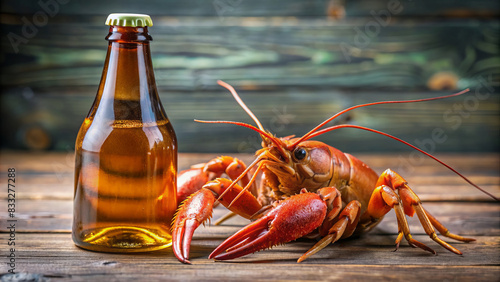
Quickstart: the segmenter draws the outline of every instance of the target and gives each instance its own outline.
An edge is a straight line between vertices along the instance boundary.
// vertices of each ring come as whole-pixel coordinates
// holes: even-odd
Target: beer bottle
[[[76,159],[74,201],[73,240],[77,246],[94,251],[109,252],[137,252],[158,250],[171,245],[171,224],[176,208],[177,143],[175,134],[158,96],[152,65],[149,45],[152,38],[148,32],[148,26],[152,26],[152,20],[148,15],[134,14],[110,14],[106,21],[110,28],[107,37],[108,49],[101,80],[95,100],[78,133],[75,148]]]

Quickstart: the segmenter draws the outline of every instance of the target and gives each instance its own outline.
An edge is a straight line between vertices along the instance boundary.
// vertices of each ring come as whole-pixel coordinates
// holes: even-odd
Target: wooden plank
[[[239,17],[243,16],[258,17],[283,16],[304,17],[324,17],[332,13],[333,6],[344,9],[347,17],[366,16],[371,16],[370,11],[388,10],[392,6],[395,11],[392,16],[422,16],[426,17],[435,16],[459,17],[490,16],[498,15],[499,6],[496,1],[480,0],[472,2],[468,1],[439,1],[423,0],[416,3],[409,1],[396,1],[392,2],[383,0],[375,1],[360,0],[348,1],[331,1],[327,0],[305,1],[296,0],[286,1],[274,1],[256,0],[252,1],[232,0],[199,1],[191,0],[180,1],[168,0],[150,0],[147,5],[137,2],[127,2],[127,8],[131,11],[137,11],[156,16],[198,16]],[[73,1],[61,1],[57,14],[74,16],[83,15],[106,15],[115,11],[124,3],[114,0],[102,2],[94,1],[88,1],[84,4]],[[21,2],[13,0],[2,1],[2,11],[6,13],[25,14],[30,15],[44,8],[37,2]],[[49,7],[52,11],[56,8]]]
[[[416,2],[408,1],[382,1],[360,0],[354,1],[345,1],[345,6],[347,17],[360,16],[367,16],[382,12],[380,11],[390,11],[391,4],[397,9],[398,13],[393,13],[392,17],[476,17],[480,15],[488,17],[498,14],[500,6],[498,3],[488,2],[475,2],[446,0],[436,1],[425,0]],[[330,1],[333,2],[341,2],[339,1]],[[491,7],[492,10],[488,11]]]
[[[29,174],[47,174],[51,175],[55,173],[70,174],[74,173],[74,151],[70,150],[65,152],[35,152],[8,150],[2,150],[0,153],[0,175],[6,171],[10,167],[14,167],[24,173]],[[496,153],[441,153],[435,155],[442,160],[457,169],[484,176],[493,175],[498,175],[500,170],[500,154]],[[394,166],[394,160],[399,161],[400,157],[409,159],[408,162],[412,162],[411,157],[402,153],[360,153],[355,156],[374,169],[381,171]],[[179,169],[185,169],[194,164],[206,162],[217,156],[228,155],[238,158],[247,163],[253,161],[255,157],[251,154],[231,153],[179,153]],[[408,170],[417,175],[427,175],[432,174],[433,176],[447,174],[450,170],[439,165],[432,159],[424,157],[414,161],[415,170]],[[56,171],[53,166],[61,168]],[[400,164],[402,169],[406,168]]]
[[[424,202],[424,207],[453,232],[466,236],[473,236],[484,235],[493,236],[500,235],[500,207],[495,203],[470,203]],[[16,206],[17,232],[67,232],[71,231],[73,206],[72,201],[68,200],[37,200],[19,199]],[[390,212],[371,234],[397,234],[398,229],[395,214]],[[226,225],[239,229],[249,223],[246,219],[238,217],[228,221]],[[425,234],[417,218],[408,220],[413,234]],[[217,220],[228,212],[225,208],[219,207],[214,210],[213,221]],[[227,237],[237,230],[228,230],[226,226],[214,226],[209,229],[220,230]],[[211,231],[201,228],[197,232],[200,236],[204,236]],[[6,232],[8,226],[1,226],[0,232]],[[7,214],[0,216],[1,220],[7,220]],[[2,199],[2,203],[6,203],[6,199]]]
[[[366,126],[390,133],[410,142],[438,152],[447,151],[455,152],[496,151],[500,140],[500,133],[497,129],[500,125],[500,95],[493,94],[486,100],[475,99],[474,93],[467,96],[441,101],[401,106],[382,105],[356,110],[346,115],[350,123]],[[260,146],[259,136],[248,129],[230,125],[198,124],[193,119],[218,120],[224,119],[253,123],[243,112],[226,91],[221,89],[220,91],[200,94],[195,92],[170,92],[160,96],[176,131],[181,152],[229,152],[250,153]],[[303,135],[324,120],[341,110],[353,105],[376,101],[399,99],[398,95],[385,94],[381,92],[359,93],[351,96],[348,92],[316,91],[308,93],[303,90],[292,95],[286,92],[249,91],[239,91],[243,98],[265,126],[278,136]],[[86,96],[69,96],[61,92],[54,94],[47,93],[39,96],[34,96],[30,103],[35,106],[14,112],[16,105],[28,103],[19,91],[1,96],[5,111],[1,112],[3,126],[6,132],[12,132],[1,141],[7,146],[20,149],[33,147],[26,140],[26,129],[37,128],[45,132],[51,140],[45,149],[71,150],[82,122],[91,106],[93,98]],[[382,136],[354,129],[344,129],[316,138],[347,152],[412,151],[408,147]],[[413,99],[440,95],[421,92],[405,95],[404,99]],[[477,108],[469,111],[464,108],[471,100],[477,102]],[[434,136],[436,131],[443,135],[437,140]],[[346,119],[340,119],[338,123],[343,123]],[[199,140],[204,140],[201,147]],[[455,110],[457,106],[463,110]]]
[[[66,177],[70,174],[74,174],[74,151],[58,152],[37,152],[4,150],[0,152],[0,175],[4,175],[9,167],[13,167],[17,170],[25,174],[36,174],[38,175],[45,174],[53,177],[51,183],[57,181],[57,174],[54,179],[54,174],[61,173]],[[204,154],[192,153],[179,153],[178,166],[180,170],[187,169],[192,165],[209,161],[214,158],[225,154],[222,153],[208,153]],[[231,154],[230,155],[249,163],[255,158],[249,154]],[[495,156],[489,154],[484,156],[486,162],[495,160]]]
[[[492,236],[483,236],[475,243],[461,243],[455,244],[464,251],[465,255],[461,257],[442,249],[435,249],[439,252],[437,256],[426,253],[419,249],[414,249],[402,243],[398,251],[394,253],[394,238],[383,235],[375,235],[364,240],[344,240],[324,250],[322,256],[320,252],[315,259],[306,262],[318,264],[389,265],[401,264],[406,265],[443,265],[448,259],[453,261],[448,265],[477,265],[495,265],[497,250],[490,246],[500,244],[498,237]],[[32,258],[33,262],[43,264],[43,262],[36,262],[36,258],[44,257],[50,257],[53,262],[67,260],[68,255],[72,256],[73,263],[84,261],[101,260],[130,262],[137,259],[138,264],[147,263],[153,264],[151,260],[163,260],[156,263],[167,265],[170,264],[177,265],[178,261],[173,255],[170,248],[155,252],[139,254],[110,254],[85,251],[76,247],[71,239],[71,234],[18,234],[19,252],[24,252],[21,257]],[[293,266],[297,258],[310,247],[312,241],[301,240],[282,246],[275,247],[271,250],[263,251],[232,262],[260,262],[265,256],[270,263],[275,262],[287,264]],[[209,253],[226,238],[211,233],[211,237],[195,237],[193,241],[193,261],[195,265],[213,264],[213,261],[207,259]],[[428,240],[428,236],[418,235],[414,239],[424,242]],[[42,242],[49,241],[53,242],[52,247]],[[78,265],[68,265],[68,270]],[[6,238],[6,234],[1,234],[2,239]],[[227,263],[219,263],[223,265]]]
[[[272,251],[260,252],[235,261],[215,263],[207,258],[215,242],[219,243],[221,239],[195,240],[193,248],[193,265],[181,265],[175,258],[170,249],[157,252],[131,255],[98,253],[81,250],[73,245],[69,234],[18,234],[19,246],[16,251],[19,258],[15,270],[49,278],[64,278],[78,281],[92,279],[114,279],[118,280],[138,278],[143,279],[202,280],[206,281],[232,279],[239,277],[244,280],[314,280],[345,279],[380,281],[390,279],[403,279],[433,281],[441,279],[492,281],[496,279],[499,273],[497,250],[491,247],[492,243],[498,245],[498,237],[483,237],[479,242],[472,244],[461,244],[462,248],[467,250],[466,254],[460,257],[442,250],[435,256],[404,246],[397,252],[391,252],[393,242],[384,237],[370,237],[372,245],[360,246],[356,240],[345,241],[338,245],[329,247],[316,255],[316,257],[299,264],[295,263],[296,258],[311,245],[300,242],[274,248]],[[424,240],[419,235],[415,239]],[[476,251],[468,250],[475,247]],[[4,233],[0,237],[5,238]]]
[[[462,20],[425,22],[412,20],[393,21],[362,43],[360,33],[372,19],[350,19],[343,22],[328,21],[323,18],[233,18],[223,22],[216,18],[184,18],[160,17],[151,31],[155,39],[152,45],[153,60],[160,95],[179,137],[181,152],[248,152],[258,145],[257,136],[247,130],[226,126],[201,125],[194,123],[193,119],[242,119],[242,111],[215,81],[221,79],[232,83],[269,129],[279,136],[304,133],[337,111],[356,104],[383,100],[435,96],[445,92],[427,93],[431,90],[473,88],[470,96],[422,105],[379,106],[353,112],[345,117],[353,123],[375,127],[411,141],[429,138],[435,128],[445,129],[447,141],[436,145],[436,151],[497,151],[500,140],[498,76],[499,62],[498,47],[499,21]],[[103,38],[107,31],[101,20],[55,17],[16,51],[6,35],[0,39],[6,57],[1,78],[2,87],[0,125],[2,131],[11,133],[0,140],[2,147],[63,150],[73,147],[77,132],[92,103],[102,71],[106,48]],[[346,130],[339,134],[328,134],[323,140],[348,152],[405,150],[377,136]],[[3,31],[20,34],[22,30],[21,16],[8,15]],[[74,37],[74,29],[79,31],[78,40],[67,40]],[[202,137],[207,140],[202,147],[197,143]],[[460,36],[470,39],[457,41]]]
[[[417,180],[423,178],[407,177],[410,181],[411,185],[422,201],[427,202],[456,202],[460,201],[477,202],[490,202],[494,200],[480,191],[467,184],[462,185],[449,183],[448,179],[456,180],[454,177],[447,178],[443,183],[434,185],[430,184],[419,184]],[[19,184],[20,193],[17,194],[18,199],[41,200],[41,199],[50,200],[70,200],[73,198],[74,182],[74,177],[72,173],[71,175],[66,175],[64,179],[54,181],[54,178],[49,176],[23,177]],[[482,188],[499,198],[500,194],[500,189],[498,184],[486,184],[476,181],[477,178],[471,178]],[[7,195],[0,195],[0,199],[5,199]],[[50,190],[50,193],[45,192]],[[0,178],[0,181],[4,179]]]
[[[157,83],[161,89],[198,91],[220,89],[216,84],[217,79],[231,82],[236,86],[251,89],[280,86],[309,87],[327,86],[331,88],[410,90],[430,88],[436,90],[475,87],[481,84],[476,76],[494,80],[494,85],[499,85],[496,76],[498,65],[498,21],[459,20],[442,22],[395,21],[372,32],[367,26],[371,19],[348,20],[344,22],[333,22],[322,19],[268,18],[243,18],[221,23],[217,18],[158,18],[159,24],[150,30],[154,40],[151,46]],[[9,58],[4,67],[10,68],[2,77],[2,84],[10,87],[25,86],[36,88],[71,86],[67,91],[74,93],[81,86],[93,86],[94,90],[87,94],[93,95],[100,79],[107,44],[102,38],[108,33],[101,20],[96,22],[62,21],[56,17],[48,24],[39,30],[26,44],[19,44],[17,52],[7,37],[2,37],[1,44]],[[23,22],[15,18],[10,25],[5,26],[5,32],[21,35]],[[80,40],[67,40],[68,36],[73,36],[73,29],[81,30]],[[460,34],[470,40],[458,42],[452,34]]]
[[[133,279],[150,280],[215,281],[239,279],[244,280],[288,280],[293,281],[316,280],[368,280],[372,281],[405,280],[439,281],[443,280],[470,281],[495,281],[500,274],[500,262],[498,253],[500,242],[500,206],[494,202],[475,202],[466,196],[459,197],[462,189],[467,189],[440,167],[433,169],[435,165],[431,160],[424,160],[416,165],[412,177],[431,198],[439,186],[444,193],[451,192],[460,202],[449,202],[451,198],[442,199],[438,202],[425,202],[424,206],[453,232],[477,238],[476,242],[467,244],[446,240],[465,254],[460,257],[443,249],[426,236],[415,218],[410,219],[410,227],[415,239],[425,243],[437,251],[437,256],[410,247],[403,241],[398,252],[393,252],[397,228],[394,213],[390,213],[373,232],[359,238],[344,240],[326,248],[301,264],[296,264],[296,259],[314,244],[314,240],[303,239],[228,262],[217,262],[207,259],[210,252],[226,238],[247,224],[247,220],[235,217],[221,226],[209,226],[198,229],[194,235],[191,252],[192,265],[182,265],[174,257],[170,248],[157,252],[137,254],[111,254],[85,251],[74,246],[70,235],[72,207],[71,195],[64,187],[72,189],[72,165],[70,153],[49,153],[33,155],[15,152],[0,152],[0,182],[5,183],[7,167],[16,166],[20,186],[19,195],[27,194],[32,196],[22,196],[16,204],[16,276],[8,275],[6,264],[2,263],[2,280],[61,279],[76,281],[101,280],[119,281]],[[444,154],[443,159],[456,165],[472,178],[493,187],[496,192],[499,188],[498,154],[470,155]],[[398,154],[387,157],[381,154],[360,155],[377,170],[391,164]],[[181,154],[183,167],[215,156],[210,154]],[[0,240],[4,241],[11,235],[3,225],[0,231]],[[219,207],[214,210],[214,220],[226,213],[225,208]],[[237,156],[247,161],[252,159],[251,155],[241,154]],[[61,164],[61,170],[55,172],[51,163]],[[1,221],[6,222],[5,214],[0,214]],[[53,197],[53,191],[60,193],[58,197]],[[36,192],[37,183],[41,184]]]
[[[40,153],[14,152],[2,151],[0,159],[0,181],[5,181],[7,168],[14,167],[17,171],[17,183],[19,188],[18,199],[34,199],[69,200],[73,199],[74,173],[74,152],[58,153]],[[462,179],[430,159],[424,159],[420,162],[413,164],[409,161],[401,161],[402,155],[394,154],[361,154],[357,156],[379,173],[388,168],[392,168],[404,176],[423,201],[491,201],[491,198],[468,184]],[[442,154],[438,156],[444,161],[463,173],[479,186],[500,198],[500,154],[476,154],[460,156],[447,154]],[[179,170],[187,169],[193,164],[205,162],[215,157],[223,154],[204,154],[183,153],[179,154]],[[248,154],[227,154],[239,158],[249,165],[254,157]],[[7,195],[0,195],[0,199],[5,199]]]
[[[92,272],[88,270],[71,274],[67,274],[60,270],[54,270],[44,275],[42,270],[38,273],[19,274],[20,279],[64,279],[74,281],[86,281],[90,279],[112,281],[137,280],[146,279],[168,281],[230,281],[236,279],[240,281],[329,281],[348,279],[354,281],[396,281],[403,280],[410,281],[414,280],[423,281],[444,281],[448,279],[455,281],[495,281],[500,272],[497,267],[491,266],[484,267],[480,266],[449,267],[443,266],[428,266],[424,267],[412,266],[368,266],[360,265],[356,266],[334,265],[309,265],[305,264],[294,267],[278,264],[274,265],[273,269],[265,268],[260,263],[260,267],[254,265],[236,264],[229,266],[212,265],[194,266],[196,267],[164,265],[160,268],[157,264],[153,267],[148,264],[136,268],[132,262],[125,266],[138,271],[134,273],[114,271],[114,262],[101,261],[104,265],[95,265],[99,272]],[[145,268],[149,269],[147,273],[141,273]],[[65,265],[56,264],[61,268]],[[107,267],[107,262],[113,266]],[[286,271],[280,271],[285,267]],[[8,279],[9,275],[4,275]]]
[[[424,202],[431,201],[493,201],[490,197],[468,184],[462,184],[463,180],[455,176],[439,177],[420,175],[413,175],[406,178],[409,182],[415,191]],[[58,200],[70,200],[73,198],[74,180],[74,174],[69,174],[59,175],[55,178],[49,175],[26,175],[19,173],[18,188],[19,188],[18,199],[30,199],[35,200],[39,199]],[[500,196],[499,177],[470,177],[474,182],[487,191],[498,197]],[[0,195],[0,199],[5,199],[7,195]],[[0,181],[5,180],[1,176]]]
[[[439,255],[432,255],[421,250],[412,248],[405,244],[401,244],[400,249],[394,253],[394,238],[382,235],[368,237],[364,242],[360,240],[345,240],[326,248],[313,259],[305,261],[305,264],[328,265],[406,265],[425,266],[436,265],[463,266],[494,266],[498,262],[497,251],[490,246],[499,244],[499,238],[484,236],[479,238],[478,242],[455,244],[464,251],[464,256],[458,256],[443,249],[436,249]],[[103,261],[115,261],[119,263],[127,264],[137,260],[137,264],[166,265],[179,266],[177,259],[174,257],[170,248],[154,252],[133,254],[113,254],[90,252],[77,248],[71,240],[71,234],[18,234],[19,247],[16,243],[20,257],[30,258],[31,263],[36,263],[42,266],[50,263],[61,264],[67,269],[63,271],[77,272],[73,269],[83,262],[95,261],[97,266]],[[248,265],[255,265],[259,262],[285,264],[291,267],[296,266],[296,259],[311,246],[312,241],[299,240],[286,245],[274,247],[272,250],[262,251],[228,263],[222,262],[216,265],[220,266],[241,263]],[[210,252],[225,239],[214,234],[214,237],[194,238],[192,249],[192,262],[199,267],[203,265],[214,265],[212,260],[207,259]],[[426,236],[415,236],[416,240],[425,241],[429,238]],[[44,257],[49,258],[45,262],[36,260]],[[1,239],[6,239],[6,234],[0,234]],[[52,247],[43,242],[52,241]],[[91,268],[84,268],[82,263],[82,272]],[[86,264],[91,267],[93,263]],[[71,255],[71,261],[67,260]]]

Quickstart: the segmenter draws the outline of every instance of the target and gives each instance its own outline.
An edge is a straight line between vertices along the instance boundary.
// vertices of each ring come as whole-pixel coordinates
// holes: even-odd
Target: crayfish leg
[[[228,156],[220,156],[205,163],[194,165],[189,169],[179,172],[177,179],[177,202],[181,203],[187,199],[191,195],[202,189],[203,185],[220,177],[225,174],[233,180],[239,178],[242,185],[245,186],[249,183],[249,175],[241,175],[247,168],[245,164],[239,159]],[[250,189],[254,189],[252,184]]]
[[[477,240],[473,238],[471,238],[463,237],[459,235],[451,233],[448,229],[437,220],[434,216],[424,209],[424,211],[428,218],[432,224],[439,232],[441,234],[446,237],[459,241],[466,242],[472,242]]]
[[[339,215],[339,216],[332,220],[333,226],[328,230],[328,234],[314,245],[314,246],[301,256],[297,261],[299,263],[310,257],[330,244],[335,242],[344,237],[350,236],[354,231],[360,218],[360,214],[361,204],[356,200],[349,202]]]
[[[434,229],[435,226],[442,235],[448,237],[461,241],[469,242],[475,239],[462,237],[451,233],[431,215],[425,211],[418,196],[413,192],[406,181],[397,173],[388,168],[379,178],[377,182],[377,186],[373,192],[368,207],[367,211],[373,218],[380,218],[392,209],[396,212],[399,230],[398,233],[397,246],[401,238],[401,232],[411,246],[417,247],[435,254],[435,251],[424,244],[412,238],[406,216],[412,216],[416,213],[422,226],[431,239],[453,253],[461,255],[460,251],[438,237]]]

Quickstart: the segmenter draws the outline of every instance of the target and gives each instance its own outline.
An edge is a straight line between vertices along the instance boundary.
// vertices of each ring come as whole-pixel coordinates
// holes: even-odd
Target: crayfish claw
[[[173,235],[173,246],[172,244],[174,254],[182,263],[191,264],[189,260],[190,246],[192,236],[194,232],[199,225],[195,220],[191,219],[185,219],[183,223],[179,224],[174,230]]]
[[[259,220],[249,225],[226,240],[220,245],[209,255],[209,259],[223,260],[227,260],[243,256],[271,246],[272,242],[269,241],[268,220]],[[270,245],[266,245],[267,242]]]
[[[191,196],[183,203],[178,212],[175,220],[172,235],[172,246],[174,254],[181,263],[191,264],[189,260],[190,245],[192,238],[196,228],[211,217],[214,202],[215,198],[212,192],[206,189],[202,189]]]
[[[320,226],[326,215],[326,204],[316,193],[304,193],[287,198],[266,214],[242,229],[227,239],[210,254],[209,258],[219,260],[227,260],[236,258],[294,240],[310,233]]]

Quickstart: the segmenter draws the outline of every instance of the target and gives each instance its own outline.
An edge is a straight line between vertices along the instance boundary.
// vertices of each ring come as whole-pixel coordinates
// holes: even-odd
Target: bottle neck
[[[156,90],[157,89],[149,89],[152,87],[156,88],[150,55],[149,47],[149,43],[135,43],[111,41],[108,47],[108,55],[107,66],[105,66],[104,83],[103,95],[113,96],[114,99],[125,100],[138,100]]]
[[[128,100],[137,100],[146,95],[152,92],[156,93],[156,87],[150,53],[149,41],[153,40],[147,31],[147,27],[128,27],[110,26],[110,32],[106,38],[109,42],[105,69],[103,74],[104,84],[103,95],[113,95],[113,99]]]
[[[147,30],[147,27],[128,27],[110,26],[110,32],[106,38],[109,42],[107,56],[96,101],[95,109],[106,108],[106,118],[116,120],[125,120],[129,119],[140,120],[144,122],[151,122],[166,118],[158,96],[155,81],[150,52],[149,41],[152,39]]]
[[[130,43],[139,42],[148,42],[153,40],[148,31],[148,27],[130,27],[114,26],[110,26],[109,33],[105,39],[111,42],[115,41],[116,42]]]

